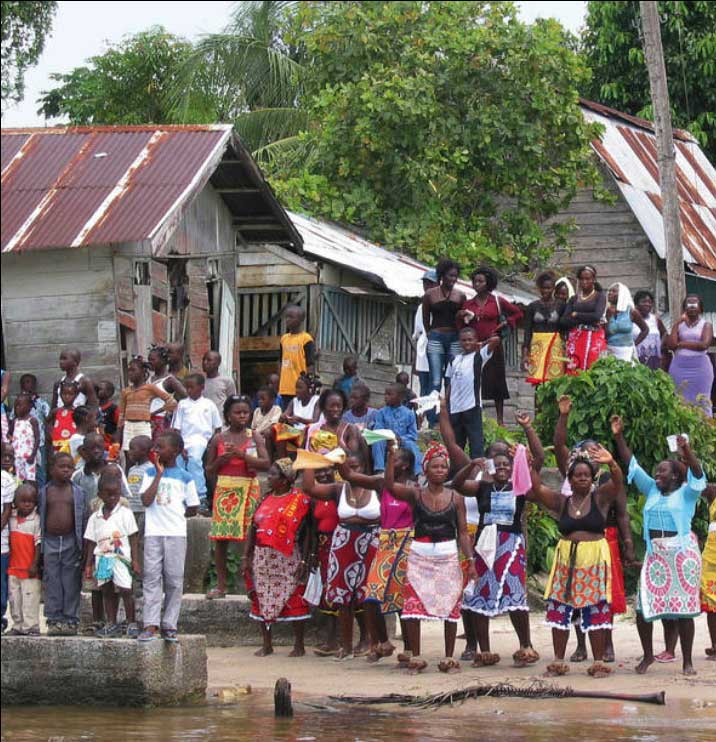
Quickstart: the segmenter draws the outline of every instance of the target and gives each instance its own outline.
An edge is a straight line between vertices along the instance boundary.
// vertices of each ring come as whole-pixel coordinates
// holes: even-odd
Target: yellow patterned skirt
[[[371,566],[365,586],[365,600],[379,603],[383,614],[401,612],[403,607],[403,590],[407,569],[407,558],[413,534],[412,529],[381,529],[379,536],[379,545]]]
[[[558,332],[552,333],[534,333],[532,337],[526,381],[536,385],[564,376],[566,359],[564,341]]]
[[[260,500],[260,485],[256,478],[230,476],[220,475],[217,479],[213,501],[212,521],[209,538],[213,540],[221,540],[244,541],[247,537],[254,513]]]

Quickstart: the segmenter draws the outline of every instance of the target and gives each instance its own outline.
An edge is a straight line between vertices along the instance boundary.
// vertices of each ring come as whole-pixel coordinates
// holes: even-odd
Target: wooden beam
[[[260,193],[260,189],[252,187],[221,188],[214,187],[214,189],[217,193],[222,194],[253,194]]]
[[[324,303],[328,308],[331,313],[349,348],[351,354],[355,355],[356,351],[351,337],[339,316],[339,314],[333,306],[328,293],[324,292],[323,297]]]
[[[275,351],[280,349],[280,336],[270,336],[258,337],[250,336],[248,337],[244,336],[239,338],[239,346],[241,352],[254,351]]]
[[[260,223],[256,223],[242,224],[242,220],[238,220],[236,224],[239,232],[251,232],[273,230],[279,230],[283,228],[278,222],[266,223],[268,222]]]

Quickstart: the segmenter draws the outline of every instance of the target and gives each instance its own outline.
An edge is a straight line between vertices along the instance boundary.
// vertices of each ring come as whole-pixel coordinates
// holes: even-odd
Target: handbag
[[[310,605],[316,606],[320,603],[323,590],[323,584],[318,566],[311,571],[307,581],[303,596],[304,601]]]
[[[498,333],[501,339],[505,340],[509,335],[510,330],[507,317],[503,311],[498,294],[493,294],[495,298],[497,304],[498,314],[498,323],[501,327]]]

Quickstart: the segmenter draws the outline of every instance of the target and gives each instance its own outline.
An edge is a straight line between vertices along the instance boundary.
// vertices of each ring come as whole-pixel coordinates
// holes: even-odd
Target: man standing
[[[211,350],[205,353],[202,360],[202,366],[205,376],[204,396],[213,401],[222,415],[223,413],[223,405],[228,397],[236,394],[236,385],[231,377],[218,375],[222,360],[221,356],[217,351]]]

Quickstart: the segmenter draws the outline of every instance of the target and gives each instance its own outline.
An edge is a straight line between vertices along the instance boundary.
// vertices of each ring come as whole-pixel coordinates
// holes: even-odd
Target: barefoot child
[[[199,500],[194,482],[187,472],[177,466],[177,457],[181,455],[184,446],[182,438],[176,431],[170,430],[158,435],[155,446],[158,462],[146,473],[140,490],[145,508],[144,573],[143,587],[144,593],[143,630],[138,639],[146,642],[154,640],[161,629],[161,636],[165,641],[177,642],[177,625],[181,607],[187,539],[186,518],[196,515],[199,504]]]
[[[35,481],[37,472],[37,459],[41,436],[39,424],[36,418],[31,415],[32,405],[32,399],[28,394],[20,393],[16,398],[14,404],[14,417],[9,422],[8,436],[12,443],[14,454],[16,475],[20,481]]]
[[[270,463],[262,436],[254,436],[248,425],[251,412],[249,398],[245,396],[234,396],[228,398],[224,406],[224,414],[228,430],[213,437],[207,453],[207,474],[211,477],[217,477],[213,503],[212,522],[209,538],[213,541],[218,585],[206,594],[209,599],[225,597],[227,589],[227,567],[226,560],[229,541],[241,542],[247,539],[253,516],[260,499],[260,486],[256,476],[256,470],[267,470]]]
[[[36,485],[31,482],[25,482],[17,488],[15,495],[15,508],[10,519],[10,559],[8,571],[10,607],[13,625],[10,635],[39,636],[39,611],[41,590],[40,573],[41,541],[40,521],[37,509],[38,493]]]
[[[45,595],[45,612],[48,628],[48,636],[76,635],[78,628],[82,571],[83,535],[89,515],[89,510],[83,491],[70,481],[74,468],[71,456],[67,453],[59,452],[55,456],[50,469],[50,481],[39,493],[39,509],[42,534],[42,542]]]
[[[130,509],[121,503],[122,485],[121,470],[116,467],[107,467],[100,476],[98,494],[103,505],[90,516],[85,532],[86,554],[85,578],[94,578],[100,587],[107,624],[95,633],[98,638],[108,638],[122,636],[122,627],[117,623],[118,601],[117,591],[121,595],[128,624],[127,636],[136,637],[138,633],[136,621],[134,599],[132,593],[132,577],[130,569],[139,576],[137,524]]]

